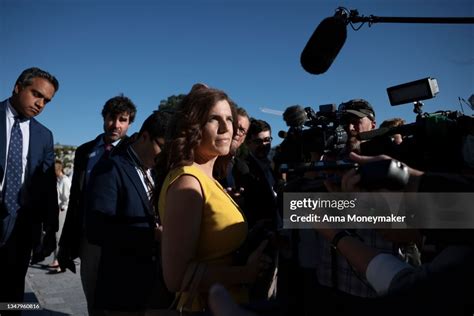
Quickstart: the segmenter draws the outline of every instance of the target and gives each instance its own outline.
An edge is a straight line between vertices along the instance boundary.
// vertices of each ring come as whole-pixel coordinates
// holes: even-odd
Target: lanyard
[[[151,178],[149,174],[143,166],[139,158],[136,153],[135,153],[131,147],[127,147],[127,152],[129,156],[142,175],[146,186],[147,188],[147,196],[149,199],[152,208],[152,212],[155,219],[155,223],[157,223],[161,225],[161,221],[158,214],[155,209],[155,190],[154,182]]]

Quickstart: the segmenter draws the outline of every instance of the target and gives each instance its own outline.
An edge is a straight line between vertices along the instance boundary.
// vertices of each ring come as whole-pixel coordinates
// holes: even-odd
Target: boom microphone
[[[287,125],[287,126],[292,127],[299,127],[303,125],[306,121],[307,120],[307,116],[306,112],[302,107],[298,105],[288,107],[283,114],[283,118]]]
[[[280,130],[278,133],[278,136],[283,139],[287,137],[287,132],[285,131]]]
[[[341,16],[333,16],[323,20],[316,29],[308,41],[303,51],[302,51],[300,60],[303,68],[309,73],[317,75],[326,72],[331,65],[344,44],[347,36],[346,23],[346,19]]]

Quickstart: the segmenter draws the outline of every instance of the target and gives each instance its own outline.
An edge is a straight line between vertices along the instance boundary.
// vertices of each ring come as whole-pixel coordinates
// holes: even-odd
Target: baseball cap
[[[344,114],[346,113],[355,115],[356,116],[360,118],[367,117],[372,120],[375,118],[375,113],[372,107],[369,102],[363,99],[354,99],[347,102],[343,103],[339,106],[339,110]]]

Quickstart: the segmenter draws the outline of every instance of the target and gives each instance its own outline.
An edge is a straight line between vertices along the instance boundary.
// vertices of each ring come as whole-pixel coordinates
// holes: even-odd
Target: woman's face
[[[203,126],[201,143],[196,150],[196,152],[200,157],[204,157],[210,159],[220,156],[227,155],[229,152],[233,134],[233,119],[230,106],[227,100],[220,100],[211,109],[208,116],[207,123]]]

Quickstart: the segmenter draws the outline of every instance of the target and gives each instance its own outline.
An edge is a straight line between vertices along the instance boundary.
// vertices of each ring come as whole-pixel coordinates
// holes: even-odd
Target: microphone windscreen
[[[287,126],[292,127],[299,127],[303,125],[306,121],[307,120],[307,116],[306,112],[302,107],[298,105],[288,107],[283,114],[283,118],[287,125]]]
[[[278,132],[278,136],[283,139],[286,138],[287,134],[287,132],[281,130]]]
[[[322,21],[311,36],[302,52],[300,60],[303,68],[308,72],[315,75],[325,73],[331,65],[344,44],[347,36],[347,32],[345,20],[342,17],[334,16],[325,19]]]

